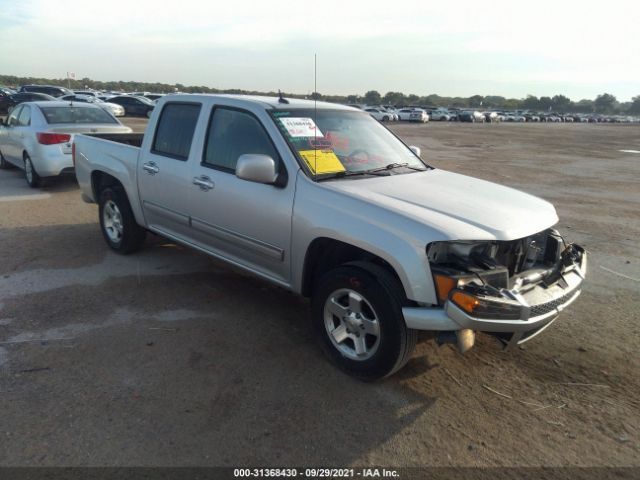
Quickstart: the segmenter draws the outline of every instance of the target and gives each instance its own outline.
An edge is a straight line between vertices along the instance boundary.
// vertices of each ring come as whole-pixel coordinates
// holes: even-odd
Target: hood
[[[423,172],[362,179],[347,179],[325,182],[324,186],[397,213],[437,230],[449,239],[474,240],[492,239],[499,240],[512,240],[525,237],[550,227],[559,221],[555,209],[549,202],[517,190],[486,181],[442,170],[435,169]]]

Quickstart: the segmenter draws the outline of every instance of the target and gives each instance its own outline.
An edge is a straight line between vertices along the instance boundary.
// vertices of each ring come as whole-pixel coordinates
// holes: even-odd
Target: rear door
[[[151,228],[167,236],[185,240],[190,239],[190,227],[188,207],[188,196],[192,187],[190,167],[191,160],[196,161],[201,151],[193,148],[193,140],[202,106],[199,102],[168,102],[164,106],[157,123],[155,132],[149,132],[153,137],[150,144],[145,143],[137,166],[138,189],[147,225]]]
[[[199,246],[217,255],[281,283],[288,283],[290,275],[289,268],[291,224],[295,182],[292,178],[282,187],[243,180],[235,176],[237,160],[243,154],[264,154],[273,158],[281,175],[286,175],[285,167],[268,131],[277,134],[277,127],[267,118],[260,120],[258,114],[268,115],[263,111],[255,113],[239,108],[227,106],[215,106],[208,121],[201,160],[193,163],[192,179],[196,184],[191,186],[191,199],[190,210],[194,238]]]

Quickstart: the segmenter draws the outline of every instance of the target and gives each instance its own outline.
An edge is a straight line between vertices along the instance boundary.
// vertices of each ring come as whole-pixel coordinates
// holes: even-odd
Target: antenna
[[[314,108],[314,125],[315,123],[314,133],[314,180],[317,181],[317,149],[318,145],[317,140],[317,132],[318,128],[317,121],[317,68],[317,53],[314,53]]]
[[[280,103],[289,104],[289,101],[283,97],[283,93],[279,90],[278,91],[279,98],[278,102]]]

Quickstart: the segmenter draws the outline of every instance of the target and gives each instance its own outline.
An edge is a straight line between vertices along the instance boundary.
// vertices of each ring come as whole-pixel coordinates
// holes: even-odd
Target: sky
[[[67,71],[96,80],[128,80],[265,91],[281,91],[304,94],[314,92],[314,55],[317,55],[317,91],[323,94],[362,94],[370,90],[449,96],[498,95],[509,97],[568,95],[573,101],[607,92],[626,102],[640,93],[640,1],[504,0],[395,0],[391,2],[317,0],[312,2],[272,0],[195,1],[115,0],[104,2],[69,0],[0,0],[0,74],[63,79]]]

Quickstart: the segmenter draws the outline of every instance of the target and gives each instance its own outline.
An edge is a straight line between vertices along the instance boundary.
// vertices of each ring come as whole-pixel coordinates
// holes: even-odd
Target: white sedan
[[[26,102],[18,105],[0,127],[0,168],[7,168],[12,165],[24,170],[27,183],[33,188],[41,186],[45,177],[50,177],[74,172],[72,153],[73,134],[82,133],[132,133],[131,129],[123,125],[114,117],[98,106],[88,103],[75,103],[71,106],[69,101],[43,101],[39,102]]]
[[[113,103],[108,102],[101,99],[95,96],[86,95],[82,94],[75,94],[73,95],[67,95],[59,98],[62,100],[85,103],[93,103],[97,105],[105,110],[109,112],[116,117],[125,115],[125,109],[120,105]]]
[[[392,113],[388,112],[385,110],[378,108],[368,107],[364,109],[364,110],[377,120],[382,122],[393,121],[394,117]]]
[[[429,121],[429,116],[425,111],[421,109],[408,108],[404,108],[397,111],[400,121],[413,121],[425,123]]]

